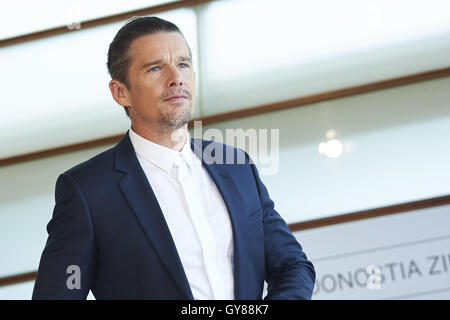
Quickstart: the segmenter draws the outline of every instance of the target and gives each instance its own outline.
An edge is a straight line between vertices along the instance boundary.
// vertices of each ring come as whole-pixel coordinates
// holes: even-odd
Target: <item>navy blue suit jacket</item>
[[[47,225],[48,239],[42,254],[33,293],[33,299],[85,299],[90,289],[96,299],[194,299],[188,281],[169,230],[157,200],[136,156],[127,133],[116,146],[69,170],[59,176],[56,186],[53,217]],[[226,145],[192,138],[191,146],[197,153],[200,149],[204,157],[202,163],[217,186],[226,204],[232,223],[234,247],[233,265],[235,294],[235,299],[262,299],[264,279],[268,284],[266,299],[311,299],[315,278],[314,268],[284,221],[274,209],[274,204],[260,179],[256,168],[246,153]],[[211,163],[218,149],[224,154],[231,151],[236,162],[240,153],[245,155],[245,164],[229,164]],[[71,265],[79,266],[80,288],[74,288],[67,285],[68,279],[74,272],[66,269]]]

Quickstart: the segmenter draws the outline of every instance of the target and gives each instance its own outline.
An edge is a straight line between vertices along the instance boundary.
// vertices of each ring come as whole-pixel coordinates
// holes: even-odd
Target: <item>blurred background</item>
[[[162,1],[126,0],[65,1],[48,0],[34,1],[16,0],[0,4],[0,109],[0,299],[30,299],[39,260],[47,238],[46,226],[52,216],[55,182],[60,173],[116,144],[131,125],[122,107],[115,103],[108,89],[109,75],[106,68],[107,50],[115,34],[130,16],[155,15],[179,25],[192,49],[197,80],[195,119],[203,121],[203,131],[235,129],[267,131],[273,148],[267,157],[244,145],[256,162],[277,210],[290,226],[308,256],[316,266],[317,276],[314,299],[450,299],[450,53],[450,0],[308,0],[232,0]],[[276,163],[275,170],[262,170]]]

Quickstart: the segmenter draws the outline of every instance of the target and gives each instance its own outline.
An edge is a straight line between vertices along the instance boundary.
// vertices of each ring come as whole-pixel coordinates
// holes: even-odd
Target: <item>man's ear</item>
[[[120,105],[124,107],[131,107],[131,100],[130,102],[128,93],[129,91],[125,85],[119,81],[114,79],[109,82],[109,88],[111,92],[113,99]]]

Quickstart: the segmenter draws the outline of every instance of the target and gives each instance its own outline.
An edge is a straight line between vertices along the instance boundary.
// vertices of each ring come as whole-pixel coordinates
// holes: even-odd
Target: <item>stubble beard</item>
[[[182,127],[188,123],[191,119],[191,109],[192,111],[191,102],[187,106],[177,107],[165,113],[163,109],[161,114],[160,121],[159,120],[161,129],[165,132],[172,132]]]

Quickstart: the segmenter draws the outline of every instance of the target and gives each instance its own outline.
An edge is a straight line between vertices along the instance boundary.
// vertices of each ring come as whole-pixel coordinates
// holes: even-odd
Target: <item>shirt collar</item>
[[[180,152],[158,144],[146,139],[142,137],[132,130],[130,126],[129,132],[129,136],[132,144],[134,148],[135,152],[158,167],[170,174],[173,166],[177,158],[181,157],[187,162],[189,166],[193,167],[194,155],[190,146],[190,136],[188,131],[187,134],[187,138],[185,143]]]

